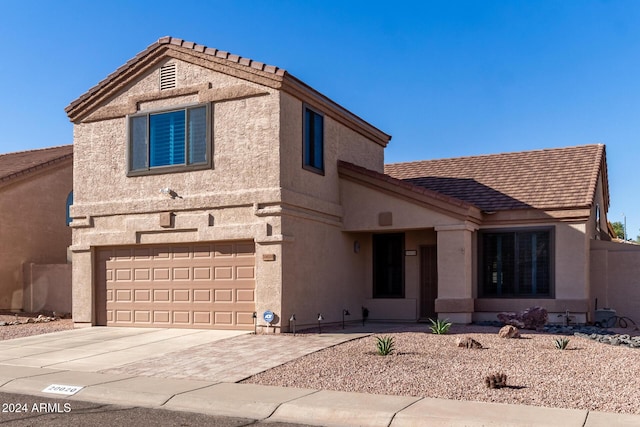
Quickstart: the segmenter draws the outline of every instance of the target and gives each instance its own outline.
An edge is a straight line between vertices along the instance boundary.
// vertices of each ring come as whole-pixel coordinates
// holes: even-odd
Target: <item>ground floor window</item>
[[[404,233],[392,233],[390,234],[377,234],[373,235],[373,298],[404,298]]]
[[[536,229],[536,230],[496,231],[486,231],[480,233],[479,250],[480,258],[479,262],[480,272],[479,276],[480,288],[480,296],[485,297],[510,297],[514,298],[529,297],[553,297],[553,270],[552,241],[553,229]]]

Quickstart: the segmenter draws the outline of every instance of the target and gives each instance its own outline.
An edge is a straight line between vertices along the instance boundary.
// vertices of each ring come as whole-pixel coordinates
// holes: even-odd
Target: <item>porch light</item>
[[[319,334],[321,334],[321,321],[325,320],[321,313],[318,313],[317,320],[318,320],[318,324]]]
[[[293,325],[293,334],[295,337],[295,326],[296,318],[295,314],[292,314],[290,318],[289,317],[290,327],[291,329],[291,322]]]
[[[345,316],[350,316],[348,309],[343,309],[342,312],[342,329],[345,329]]]

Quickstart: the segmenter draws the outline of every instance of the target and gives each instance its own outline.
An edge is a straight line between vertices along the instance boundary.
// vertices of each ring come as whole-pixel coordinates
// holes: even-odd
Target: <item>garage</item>
[[[96,249],[96,324],[110,326],[228,329],[253,329],[253,313],[255,309],[255,244],[251,241],[164,245],[141,245],[121,247],[105,247]]]

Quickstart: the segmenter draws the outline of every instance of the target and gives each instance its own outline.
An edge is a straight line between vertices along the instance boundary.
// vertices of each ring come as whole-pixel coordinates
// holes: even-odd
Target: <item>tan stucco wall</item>
[[[127,177],[127,117],[121,117],[81,123],[74,125],[74,206],[72,210],[74,232],[73,239],[73,316],[76,323],[90,323],[95,322],[92,260],[94,248],[98,246],[248,239],[256,241],[256,274],[263,283],[280,283],[280,247],[281,233],[279,213],[270,211],[280,202],[279,115],[279,93],[242,80],[178,61],[178,87],[200,87],[209,82],[212,90],[233,86],[248,86],[260,89],[261,95],[214,102],[212,108],[213,150],[213,165],[212,169],[132,177]],[[159,99],[137,103],[139,111],[186,104],[194,101],[192,94],[162,99],[156,70],[131,85],[125,92],[108,102],[108,108],[130,104],[132,99],[156,94]],[[257,309],[280,307],[280,294],[270,285],[261,285],[257,292]],[[174,212],[173,228],[160,227],[161,212]],[[276,262],[261,263],[263,253],[276,254]],[[172,199],[160,193],[162,188],[171,188],[179,197]],[[109,110],[104,106],[92,113],[95,118]]]
[[[381,192],[363,185],[344,179],[340,181],[342,207],[344,212],[344,229],[351,231],[381,231],[411,229],[462,224],[464,221],[430,209],[408,201],[400,197]],[[392,225],[379,226],[379,214],[390,211],[392,219]]]
[[[25,278],[24,297],[24,310],[28,312],[51,311],[59,315],[70,313],[72,305],[71,294],[72,268],[71,264],[38,264],[28,263],[24,269]]]
[[[127,117],[99,119],[134,104],[142,111],[196,102],[200,93],[148,100],[159,93],[157,69],[140,78],[74,127],[75,149],[75,186],[73,256],[73,313],[75,322],[89,324],[95,322],[92,259],[96,246],[249,239],[256,241],[256,309],[260,325],[263,311],[270,309],[277,315],[276,329],[288,326],[288,319],[294,309],[300,322],[314,322],[319,311],[330,321],[335,321],[335,311],[341,316],[342,307],[353,310],[353,318],[359,315],[364,290],[361,286],[364,269],[351,265],[364,257],[353,254],[353,239],[341,231],[342,212],[337,165],[338,158],[379,171],[383,170],[383,147],[326,114],[324,140],[324,176],[302,169],[302,125],[303,103],[291,95],[173,59],[178,65],[178,88],[210,86],[210,90],[248,86],[259,94],[213,103],[213,169],[127,178]],[[164,212],[174,213],[174,227],[161,228],[158,217]],[[171,188],[179,197],[172,200],[159,192],[163,188]],[[319,298],[309,298],[315,291]]]
[[[0,186],[0,212],[3,218],[0,228],[0,308],[18,310],[23,308],[23,286],[24,280],[23,265],[29,263],[67,263],[67,248],[71,243],[71,230],[66,225],[66,199],[72,188],[72,166],[70,160],[55,166],[13,180]]]
[[[595,309],[595,298],[598,298],[598,309],[610,308],[616,310],[616,315],[628,317],[640,325],[640,245],[614,242],[594,241],[591,244],[591,290],[594,301],[592,308]]]
[[[349,321],[361,318],[361,306],[365,296],[365,280],[367,255],[366,244],[360,236],[342,232],[338,225],[324,222],[318,218],[304,218],[286,215],[283,219],[283,230],[290,240],[282,245],[282,264],[283,268],[282,287],[282,316],[285,321],[284,326],[288,328],[288,320],[292,314],[296,315],[297,325],[317,325],[317,314],[322,313],[325,323],[342,322],[342,309],[347,309],[352,314],[345,319]],[[360,250],[357,254],[354,250],[354,241],[360,242]]]
[[[338,160],[347,161],[382,173],[384,158],[383,147],[336,121],[329,115],[324,115],[324,175],[303,169],[303,102],[285,93],[281,93],[281,146],[282,158],[281,179],[282,187],[287,189],[294,193],[298,193],[333,203],[340,203],[337,164]],[[315,109],[322,113],[322,109]]]

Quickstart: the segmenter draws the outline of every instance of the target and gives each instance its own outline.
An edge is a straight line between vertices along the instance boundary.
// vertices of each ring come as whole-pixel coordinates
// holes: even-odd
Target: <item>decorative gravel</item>
[[[38,313],[19,313],[17,318],[15,314],[0,314],[0,322],[8,323],[18,321],[22,324],[13,325],[9,324],[0,326],[0,340],[6,340],[60,331],[73,329],[73,319],[61,319],[53,321],[40,323],[27,323],[29,319],[37,318]]]
[[[378,356],[375,351],[376,335],[352,341],[317,352],[256,375],[242,382],[269,385],[395,395],[403,395],[578,409],[640,414],[640,349],[605,344],[585,338],[571,336],[567,350],[557,350],[553,344],[558,335],[521,331],[523,339],[504,339],[497,336],[499,328],[478,326],[454,326],[447,335],[432,335],[425,326],[426,332],[399,332],[387,334],[394,338],[396,351],[388,356]],[[503,373],[507,375],[507,388],[488,389],[483,380],[492,373]],[[467,335],[483,344],[484,349],[469,349],[456,347],[456,338]]]

